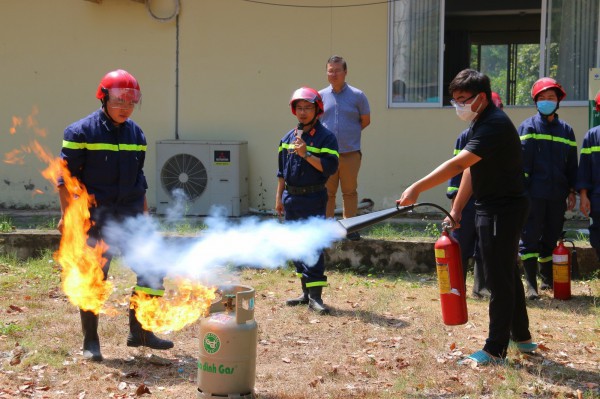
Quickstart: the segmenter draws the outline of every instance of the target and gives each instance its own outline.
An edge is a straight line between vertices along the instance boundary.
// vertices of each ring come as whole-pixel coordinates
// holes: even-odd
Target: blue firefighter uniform
[[[600,258],[600,126],[596,126],[589,130],[584,137],[580,154],[579,163],[577,185],[577,190],[587,189],[587,195],[590,201],[590,211],[589,215],[591,219],[589,228],[590,236],[590,243],[595,249],[599,260]]]
[[[84,184],[88,193],[94,196],[97,206],[90,210],[91,219],[94,223],[89,232],[91,246],[102,237],[102,229],[109,220],[118,221],[131,216],[135,216],[143,213],[145,196],[147,185],[143,170],[147,145],[143,131],[136,123],[129,119],[117,127],[103,111],[99,110],[65,128],[61,154],[61,158],[65,160],[70,173]],[[162,295],[164,291],[162,284],[162,276],[149,276],[139,267],[131,265],[138,276],[135,290],[145,292],[152,295]],[[108,260],[103,269],[106,278],[112,257],[110,251],[102,255]],[[110,246],[119,244],[108,242]]]
[[[535,271],[539,262],[543,289],[552,287],[552,252],[562,232],[566,207],[566,200],[570,192],[574,192],[577,176],[577,145],[573,129],[555,114],[551,122],[539,113],[523,121],[518,130],[520,136],[523,155],[526,188],[531,201],[530,212],[521,236],[520,253],[528,282],[537,292],[537,283],[535,279]]]
[[[475,200],[472,196],[463,209],[461,215],[460,228],[453,230],[450,234],[458,241],[461,251],[461,256],[464,278],[466,282],[468,259],[474,258],[474,280],[473,292],[475,296],[479,297],[483,296],[482,291],[485,287],[483,272],[482,260],[477,247],[477,237],[475,225]],[[454,199],[458,191],[462,177],[462,172],[449,180],[446,195],[450,200]],[[453,154],[455,156],[466,146],[468,134],[470,129],[465,129],[457,138]]]
[[[289,150],[294,148],[295,135],[296,129],[292,130],[283,137],[279,144],[277,178],[284,178],[285,184],[282,199],[285,212],[285,220],[300,220],[315,216],[325,217],[328,197],[325,184],[329,176],[337,171],[339,158],[337,138],[317,120],[311,132],[303,132],[302,138],[307,144],[307,151],[320,158],[323,169],[323,173],[316,169],[304,159]],[[325,271],[324,256],[322,252],[314,265],[309,265],[299,261],[294,261],[297,272],[306,283],[306,287],[322,287],[327,285],[327,278],[324,273]]]

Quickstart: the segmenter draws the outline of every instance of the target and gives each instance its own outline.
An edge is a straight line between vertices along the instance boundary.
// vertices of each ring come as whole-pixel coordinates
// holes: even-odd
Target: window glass
[[[532,105],[530,90],[534,82],[539,78],[540,48],[539,44],[504,44],[500,45],[472,45],[470,63],[471,67],[484,73],[490,77],[492,91],[498,92],[505,105]]]
[[[508,45],[487,45],[475,46],[473,45],[471,49],[471,60],[470,65],[476,69],[490,77],[492,91],[497,92],[504,101],[507,101],[506,95],[507,91],[506,89],[508,80]]]
[[[440,20],[442,0],[397,0],[391,3],[391,25],[392,29],[391,38],[391,104],[417,104],[430,105],[440,102]]]
[[[548,0],[547,15],[547,28],[544,72],[546,76],[554,77],[565,89],[567,93],[566,101],[586,101],[588,97],[588,86],[589,68],[596,65],[598,48],[598,21],[600,2],[596,0]]]

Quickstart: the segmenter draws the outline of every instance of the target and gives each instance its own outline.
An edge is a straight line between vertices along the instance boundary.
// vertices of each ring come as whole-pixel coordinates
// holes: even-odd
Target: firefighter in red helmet
[[[536,106],[538,113],[522,122],[518,129],[521,141],[525,182],[531,204],[529,215],[521,235],[520,248],[520,256],[523,266],[526,282],[526,298],[531,299],[538,299],[537,273],[541,274],[541,290],[549,290],[553,288],[552,252],[563,230],[565,210],[573,210],[576,201],[575,190],[577,175],[577,145],[574,132],[570,125],[558,117],[557,111],[561,102],[566,96],[565,89],[554,79],[545,76],[534,83],[531,90],[531,96]]]
[[[140,107],[141,103],[141,93],[139,84],[134,76],[124,70],[119,69],[110,72],[105,75],[99,83],[96,94],[96,98],[100,100],[102,104],[102,108],[109,118],[118,125],[124,122],[131,116],[134,109]]]
[[[147,145],[143,130],[130,119],[135,107],[141,103],[141,93],[139,84],[135,77],[126,71],[119,69],[108,73],[101,79],[95,96],[101,101],[101,108],[80,120],[71,124],[65,129],[61,155],[70,174],[82,183],[89,194],[94,196],[96,205],[90,209],[90,218],[92,225],[88,231],[89,239],[87,244],[93,247],[101,239],[110,247],[119,248],[119,242],[114,242],[104,228],[110,222],[117,222],[146,213],[148,209],[146,198],[147,183],[143,170]],[[83,356],[94,361],[102,361],[98,331],[98,314],[89,309],[79,309],[84,336]],[[156,337],[152,332],[144,330],[136,317],[136,309],[132,307],[129,313],[130,332],[126,344],[133,347],[144,346],[156,349],[170,349],[174,343]],[[130,265],[137,276],[137,282],[132,297],[139,292],[159,296],[164,293],[163,276],[148,272],[141,266]],[[62,215],[64,215],[76,193],[70,193],[60,177],[58,185]],[[112,256],[111,252],[104,252],[105,265],[96,265],[101,269],[105,280],[107,277]],[[57,227],[63,233],[64,225],[62,216]]]
[[[288,221],[300,220],[312,217],[325,217],[328,197],[325,184],[329,176],[336,172],[339,158],[338,143],[335,135],[321,124],[319,117],[323,112],[323,100],[315,89],[303,86],[293,93],[289,104],[292,112],[298,120],[297,128],[291,130],[280,140],[279,147],[277,177],[278,181],[275,205],[276,212]],[[287,306],[308,305],[310,309],[322,314],[327,314],[330,310],[323,304],[322,290],[327,284],[327,278],[324,273],[325,269],[324,256],[321,252],[315,265],[299,261],[294,261],[297,274],[300,278],[303,293],[297,298],[286,300]]]

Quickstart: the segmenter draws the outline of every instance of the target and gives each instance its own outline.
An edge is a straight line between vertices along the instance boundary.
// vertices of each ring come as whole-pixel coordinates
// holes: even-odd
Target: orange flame
[[[16,128],[22,124],[22,119],[18,117],[14,116],[12,118],[12,124],[9,130],[10,134],[12,135],[16,134]]]
[[[5,157],[4,162],[8,164],[21,165],[25,164],[24,163],[24,159],[25,155],[22,150],[14,149],[5,154]]]
[[[62,286],[63,290],[72,304],[86,310],[100,313],[113,288],[112,282],[104,281],[102,267],[106,262],[102,255],[108,247],[102,241],[91,247],[87,244],[88,238],[87,232],[91,226],[89,208],[95,205],[93,197],[88,194],[84,186],[75,178],[71,176],[65,163],[61,158],[56,158],[36,140],[31,140],[29,145],[24,145],[7,153],[4,162],[12,164],[24,164],[26,155],[32,153],[48,165],[46,169],[42,171],[42,175],[54,185],[62,175],[65,187],[69,191],[68,206],[63,217],[63,232],[59,249],[53,256],[61,267]],[[27,128],[33,131],[36,136],[46,137],[46,130],[39,127],[36,118],[39,110],[34,106],[32,112],[27,118]],[[16,127],[21,126],[23,120],[18,117],[12,117],[13,124],[10,130],[11,134],[16,134]],[[44,193],[40,190],[35,190],[33,195]]]
[[[32,145],[36,154],[41,159],[49,162],[49,167],[42,172],[43,176],[52,182],[56,182],[58,177],[62,176],[66,187],[69,192],[68,205],[63,216],[63,231],[58,251],[54,254],[54,258],[62,268],[62,284],[63,290],[72,304],[82,309],[91,311],[97,314],[101,312],[102,307],[112,292],[113,284],[109,281],[105,281],[102,268],[107,261],[102,255],[109,247],[100,240],[94,247],[88,246],[88,231],[91,226],[89,208],[95,204],[94,198],[88,194],[84,186],[75,178],[71,176],[64,161],[60,158],[52,159],[37,142]]]
[[[197,282],[181,278],[174,281],[178,291],[167,292],[164,297],[154,297],[142,292],[137,292],[131,299],[131,308],[136,309],[136,317],[144,329],[155,332],[162,332],[177,331],[194,322],[199,318],[208,314],[211,302],[216,296],[215,292],[217,288],[208,288]]]
[[[33,130],[36,135],[45,138],[47,134],[45,129],[41,128],[38,127],[38,123],[36,117],[35,119],[36,116],[39,112],[38,108],[35,105],[32,110],[32,112],[27,118],[27,127]]]

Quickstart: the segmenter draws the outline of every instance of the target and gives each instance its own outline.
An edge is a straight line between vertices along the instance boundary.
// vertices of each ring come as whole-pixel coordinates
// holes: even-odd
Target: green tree
[[[492,90],[498,92],[503,99],[505,104],[514,105],[531,105],[530,89],[539,76],[540,50],[539,44],[524,44],[516,45],[516,62],[511,63],[515,69],[514,74],[516,81],[515,86],[514,101],[508,96],[507,92],[509,75],[508,64],[509,66],[508,58],[510,49],[510,45],[506,44],[500,45],[473,45],[471,50],[471,66],[488,75],[490,78]],[[552,70],[556,71],[556,66],[550,67],[550,76],[552,76]],[[551,51],[557,51],[554,47]]]

